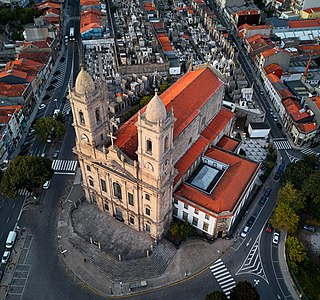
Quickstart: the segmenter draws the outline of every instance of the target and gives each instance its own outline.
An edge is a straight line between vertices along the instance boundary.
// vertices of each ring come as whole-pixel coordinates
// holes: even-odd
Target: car
[[[62,72],[60,70],[56,70],[58,71],[54,72],[54,76],[56,76],[60,74]]]
[[[278,122],[278,118],[274,115],[273,116],[273,120],[276,122]]]
[[[261,88],[260,90],[260,94],[263,95],[264,95],[264,92]]]
[[[60,62],[64,62],[65,61],[65,57],[61,57]]]
[[[50,136],[49,135],[46,142],[50,144],[51,142],[52,144],[52,140]]]
[[[54,89],[56,88],[52,85],[49,85],[47,89],[49,91],[53,90]]]
[[[258,206],[263,207],[267,199],[267,197],[263,196],[262,196],[259,201],[258,204]]]
[[[279,180],[282,174],[282,171],[278,170],[275,174],[274,176],[274,180],[277,181]]]
[[[2,264],[6,264],[8,262],[11,252],[7,250],[5,251],[4,251],[1,262]]]
[[[35,129],[31,127],[29,131],[28,136],[30,136],[34,134],[35,133]]]
[[[304,229],[311,232],[315,232],[316,228],[315,227],[311,225],[306,224],[303,226],[303,230]]]
[[[49,188],[51,181],[46,181],[43,185],[43,189],[45,189],[45,190]]]
[[[245,238],[250,229],[251,228],[247,226],[246,225],[240,235],[242,238]]]
[[[25,141],[21,147],[21,149],[25,149],[29,147],[32,143],[34,141],[29,140],[27,141]]]
[[[283,129],[282,128],[282,125],[278,122],[277,121],[276,125],[279,130]]]
[[[271,224],[269,223],[267,223],[266,228],[266,232],[272,232],[273,228]]]
[[[40,110],[44,109],[46,106],[46,105],[42,103],[43,104],[39,104],[41,105],[37,108]]]
[[[274,109],[270,108],[268,109],[270,113],[273,113],[273,110]]]
[[[44,99],[45,101],[49,99],[50,99],[51,96],[47,94],[43,97],[43,101]]]
[[[264,193],[265,198],[266,197],[270,197],[269,196],[271,192],[271,188],[267,188]]]
[[[252,227],[253,224],[256,218],[252,216],[248,219],[248,220],[246,224],[246,226],[251,227]]]
[[[274,244],[278,244],[279,242],[279,235],[280,237],[279,233],[275,232],[274,231],[273,236],[272,243]]]
[[[58,80],[57,79],[53,79],[52,81],[51,79],[51,84],[54,84],[58,82]]]
[[[280,164],[279,167],[278,171],[279,169],[279,171],[284,172],[285,168],[286,168],[286,164]]]
[[[53,154],[53,158],[58,158],[60,151],[61,150],[55,150]]]
[[[41,157],[46,157],[47,155],[44,151],[41,155]]]

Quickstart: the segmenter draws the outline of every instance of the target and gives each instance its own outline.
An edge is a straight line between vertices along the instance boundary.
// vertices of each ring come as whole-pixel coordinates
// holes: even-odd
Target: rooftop
[[[241,142],[241,141],[227,136],[223,136],[219,142],[216,146],[225,150],[232,152],[236,151],[235,150]]]
[[[217,91],[224,84],[213,72],[210,68],[201,68],[197,70],[188,72],[163,93],[160,97],[165,106],[167,111],[171,111],[173,107],[176,120],[174,126],[174,140],[183,131],[198,114],[200,109]],[[119,128],[116,134],[117,138],[115,141],[115,145],[131,158],[135,158],[135,153],[137,149],[138,140],[136,123],[138,116],[138,112]],[[144,113],[146,107],[141,109],[141,113]]]
[[[188,184],[182,183],[174,194],[174,196],[182,200],[187,199],[202,207],[218,214],[225,211],[233,212],[239,200],[250,184],[259,170],[259,164],[229,152],[213,147],[206,152],[205,157],[211,158],[229,166],[220,178],[213,190],[209,193]],[[211,180],[217,180],[217,173],[208,171]],[[203,186],[208,185],[208,182],[201,182]]]

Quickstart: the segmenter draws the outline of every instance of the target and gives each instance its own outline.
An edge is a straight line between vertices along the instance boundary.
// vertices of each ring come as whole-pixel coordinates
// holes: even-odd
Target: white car
[[[250,229],[251,228],[247,226],[246,225],[240,235],[242,238],[245,238]]]
[[[272,243],[274,244],[278,244],[279,242],[279,235],[280,237],[279,233],[275,232],[274,231]]]
[[[43,185],[43,189],[45,189],[45,190],[49,188],[51,181],[46,181]]]
[[[5,251],[2,257],[1,263],[6,264],[8,262],[11,252],[9,251]]]
[[[45,104],[41,104],[38,108],[38,110],[41,110],[45,108],[47,106]]]

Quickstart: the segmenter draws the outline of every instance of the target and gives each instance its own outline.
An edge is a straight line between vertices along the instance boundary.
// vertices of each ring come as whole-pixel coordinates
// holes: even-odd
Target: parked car
[[[311,225],[306,224],[303,226],[303,230],[304,229],[311,232],[315,232],[316,228],[315,227]]]
[[[265,198],[266,197],[269,197],[271,192],[271,188],[267,188],[264,193]]]
[[[8,262],[11,252],[6,250],[7,251],[4,251],[1,262],[2,264],[6,264]]]
[[[60,151],[61,150],[55,150],[53,154],[53,158],[58,158]]]
[[[252,227],[253,224],[256,218],[252,216],[248,219],[248,220],[246,224],[246,226],[251,227]]]
[[[45,101],[49,99],[51,96],[47,94],[43,97],[43,101],[44,99]]]
[[[45,189],[45,190],[49,188],[51,181],[46,181],[43,185],[43,189]]]
[[[56,76],[60,74],[62,72],[60,70],[56,70],[58,71],[54,72],[54,76]]]
[[[279,242],[279,235],[280,237],[279,233],[275,232],[273,234],[273,238],[272,243],[274,244],[278,244]]]
[[[240,235],[242,238],[245,238],[250,229],[251,228],[247,226],[246,225]]]
[[[258,206],[263,207],[267,199],[267,197],[263,196],[262,196],[259,201],[258,204]]]
[[[35,134],[35,129],[31,127],[29,131],[28,136],[30,136],[34,134]]]
[[[61,57],[60,62],[64,62],[65,61],[65,57]]]
[[[276,122],[278,122],[278,118],[274,115],[273,116],[273,120]]]
[[[279,130],[283,129],[282,128],[282,125],[278,122],[277,121],[276,125]]]
[[[279,180],[282,174],[282,172],[278,170],[275,174],[274,176],[274,180],[277,181]]]
[[[273,227],[272,226],[270,223],[267,223],[266,228],[266,232],[272,232]]]
[[[41,110],[45,108],[46,106],[46,105],[42,103],[41,105],[40,103],[40,107],[39,105],[38,110]]]

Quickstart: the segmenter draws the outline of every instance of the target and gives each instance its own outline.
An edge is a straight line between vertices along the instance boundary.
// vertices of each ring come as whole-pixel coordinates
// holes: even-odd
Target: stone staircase
[[[78,237],[69,237],[69,242],[73,244],[84,256],[89,261],[109,279],[113,282],[129,282],[151,278],[158,277],[163,274],[177,250],[167,241],[163,240],[154,246],[152,254],[148,257],[124,260],[120,261],[116,259],[108,253],[103,251],[100,251],[98,247],[85,241]]]

